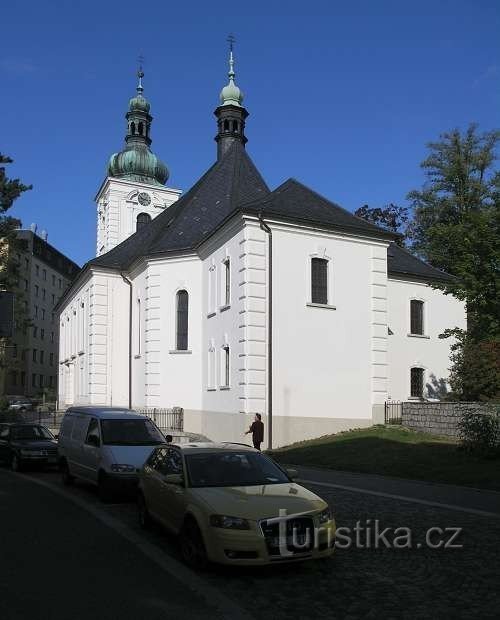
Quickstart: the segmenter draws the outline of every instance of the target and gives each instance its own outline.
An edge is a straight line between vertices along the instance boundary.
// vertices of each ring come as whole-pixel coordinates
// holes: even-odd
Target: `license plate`
[[[307,535],[296,535],[295,537],[291,536],[286,536],[286,546],[289,547],[296,547],[294,546],[301,547],[306,545],[307,539]],[[279,547],[280,543],[280,537],[273,537],[271,540],[271,546],[275,547]]]

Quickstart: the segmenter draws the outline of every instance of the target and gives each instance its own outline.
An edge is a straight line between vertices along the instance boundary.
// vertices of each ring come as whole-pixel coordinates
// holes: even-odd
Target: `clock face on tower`
[[[138,194],[138,202],[143,206],[149,206],[151,202],[151,198],[150,198],[149,194],[145,193],[146,192],[142,192]]]

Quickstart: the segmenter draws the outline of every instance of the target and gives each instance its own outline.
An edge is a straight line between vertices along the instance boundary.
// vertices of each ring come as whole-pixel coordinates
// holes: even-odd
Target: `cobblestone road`
[[[324,487],[307,486],[326,499],[334,509],[338,527],[354,528],[359,521],[363,526],[369,521],[373,541],[375,519],[379,521],[379,530],[386,528],[411,528],[413,548],[386,548],[381,541],[378,548],[338,548],[332,560],[254,569],[214,568],[202,577],[261,620],[299,619],[324,617],[351,620],[359,618],[409,619],[450,618],[498,618],[500,606],[500,565],[498,549],[500,538],[500,519],[478,516],[343,490],[326,491]],[[427,530],[434,527],[447,528],[461,528],[461,532],[452,543],[462,548],[429,548],[425,543]],[[111,515],[138,531],[135,506],[126,502],[102,507]],[[158,527],[146,534],[148,540],[175,557],[179,557],[175,541]],[[79,484],[71,492],[94,504],[99,503],[93,489]],[[33,475],[59,486],[58,474],[38,473]],[[361,546],[366,547],[366,534],[360,533]],[[448,542],[453,532],[445,532],[441,539]],[[435,531],[431,540],[435,545],[440,538]],[[407,538],[399,538],[399,544],[406,542]]]

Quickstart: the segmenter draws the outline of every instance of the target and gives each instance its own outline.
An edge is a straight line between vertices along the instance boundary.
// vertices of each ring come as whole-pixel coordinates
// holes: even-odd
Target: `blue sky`
[[[378,207],[389,202],[404,204],[407,192],[424,182],[419,165],[425,154],[425,144],[447,130],[477,122],[484,131],[498,126],[500,103],[500,10],[497,0],[343,1],[255,1],[243,3],[139,1],[28,2],[7,4],[2,8],[2,54],[0,58],[0,82],[3,95],[0,151],[16,159],[8,173],[34,185],[34,189],[18,200],[12,214],[49,232],[49,241],[81,265],[95,254],[95,194],[104,177],[108,156],[122,148],[128,99],[134,94],[137,55],[145,56],[145,94],[153,106],[152,148],[167,164],[171,173],[168,185],[186,191],[216,158],[214,111],[221,87],[227,82],[227,33],[235,32],[237,82],[246,95],[248,150],[271,188],[292,176],[352,211],[365,203]]]

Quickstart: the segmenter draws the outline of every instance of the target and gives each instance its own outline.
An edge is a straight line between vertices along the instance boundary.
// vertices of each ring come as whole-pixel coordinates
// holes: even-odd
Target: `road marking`
[[[151,560],[206,601],[209,606],[219,612],[224,619],[231,620],[254,620],[254,617],[223,594],[217,589],[208,584],[194,572],[161,550],[155,545],[147,541],[125,524],[79,497],[74,496],[70,493],[46,481],[23,474],[22,478],[46,488],[72,502],[89,513],[108,527],[120,535],[132,544]],[[12,475],[20,475],[9,472]]]
[[[449,504],[415,498],[355,487],[333,483],[329,483],[303,479],[296,479],[299,483],[330,488],[338,488],[344,490],[378,496],[397,500],[410,502],[445,509],[473,514],[487,517],[500,518],[500,513],[491,512]]]

